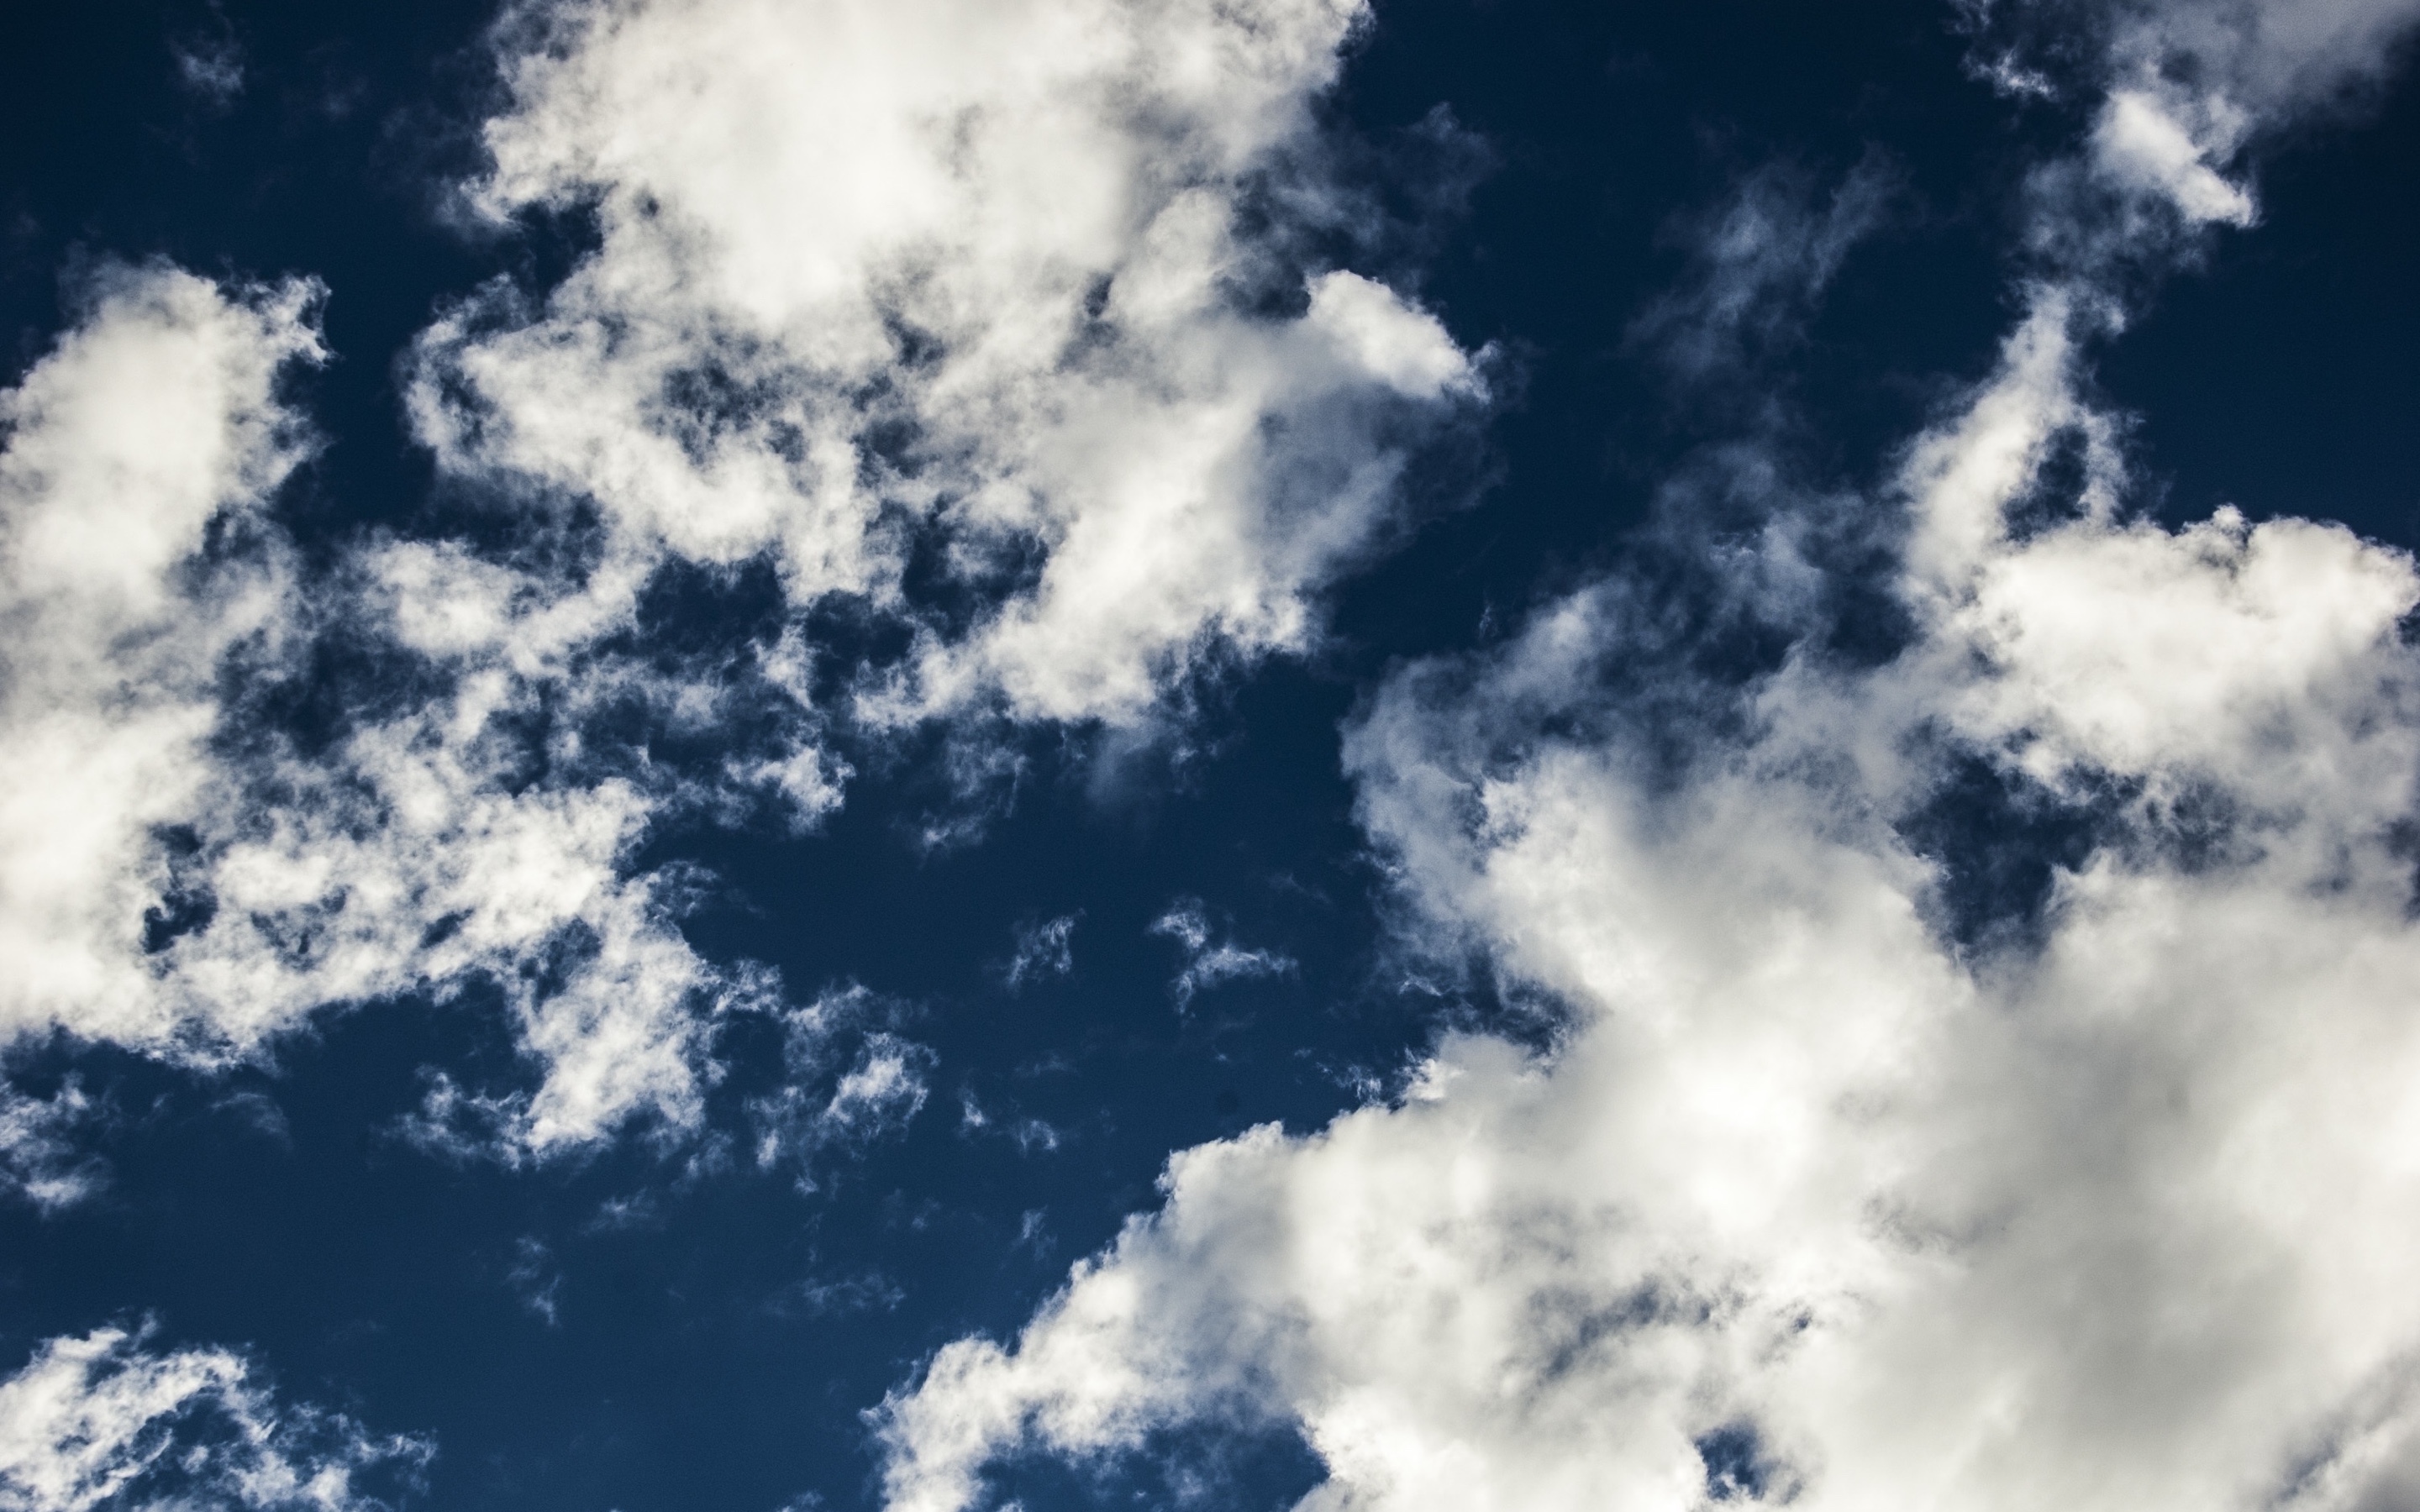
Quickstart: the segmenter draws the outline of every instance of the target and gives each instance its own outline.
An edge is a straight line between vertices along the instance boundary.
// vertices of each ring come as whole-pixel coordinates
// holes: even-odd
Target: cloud
[[[125,1505],[373,1512],[391,1504],[363,1489],[363,1484],[410,1486],[435,1451],[427,1439],[371,1433],[343,1414],[276,1399],[240,1355],[214,1348],[155,1352],[142,1336],[102,1328],[81,1337],[60,1336],[39,1346],[24,1367],[0,1383],[0,1507],[9,1512],[83,1512]]]
[[[1245,949],[1232,942],[1214,942],[1212,928],[1201,903],[1189,899],[1181,901],[1150,926],[1150,933],[1175,940],[1185,952],[1185,964],[1171,987],[1180,1011],[1187,1010],[1198,992],[1228,981],[1291,973],[1296,966],[1292,959],[1272,951]]]
[[[60,1025],[87,1035],[158,1045],[177,1034],[178,1013],[147,960],[146,914],[176,882],[178,830],[207,810],[222,775],[214,750],[222,675],[276,656],[291,627],[291,566],[265,504],[308,447],[306,428],[271,393],[279,369],[322,353],[309,316],[320,291],[305,283],[226,291],[189,274],[160,267],[107,269],[95,281],[84,322],[0,399],[8,442],[0,458],[0,762],[11,775],[0,803],[0,950],[12,964],[0,991],[0,1027],[15,1035]]]
[[[209,105],[223,107],[232,102],[241,92],[245,82],[242,50],[230,35],[172,46],[180,84]]]
[[[1871,155],[1851,171],[1822,203],[1805,171],[1776,164],[1747,176],[1716,214],[1686,219],[1676,227],[1674,239],[1698,253],[1692,274],[1682,286],[1656,300],[1633,325],[1631,339],[1649,345],[1683,379],[1703,379],[1740,363],[1750,351],[1786,346],[1798,336],[1804,311],[1831,281],[1850,250],[1883,220],[1894,186],[1884,160]]]
[[[1355,272],[1304,265],[1287,237],[1358,209],[1325,187],[1311,113],[1361,10],[1347,0],[970,5],[925,0],[877,11],[745,0],[658,0],[658,4],[524,6],[500,35],[512,107],[487,126],[494,171],[470,193],[482,215],[593,215],[598,246],[543,299],[501,285],[454,309],[422,339],[411,394],[418,426],[450,471],[501,487],[523,508],[592,503],[601,521],[597,576],[624,596],[663,563],[776,563],[792,615],[847,607],[911,628],[911,653],[857,679],[860,714],[881,724],[993,705],[1023,719],[1137,721],[1203,665],[1306,646],[1320,590],[1386,535],[1404,466],[1422,439],[1481,396],[1478,370],[1430,315]]]
[[[454,304],[421,336],[408,368],[410,413],[458,493],[494,511],[474,532],[357,534],[306,569],[276,521],[276,496],[313,441],[279,375],[320,359],[316,285],[224,285],[162,266],[104,271],[80,325],[10,393],[0,482],[0,615],[8,625],[0,753],[22,778],[0,802],[0,944],[20,965],[0,992],[0,1031],[19,1041],[57,1030],[200,1067],[256,1056],[330,1010],[415,994],[495,995],[536,1079],[526,1088],[464,1088],[437,1076],[413,1136],[432,1148],[517,1161],[581,1148],[636,1124],[676,1139],[700,1128],[718,1069],[711,1025],[748,973],[701,957],[678,927],[696,878],[634,859],[668,821],[811,827],[841,803],[851,770],[833,732],[876,741],[929,718],[968,717],[957,747],[984,746],[991,718],[1148,721],[1216,668],[1311,643],[1322,591],[1397,528],[1407,461],[1484,398],[1477,362],[1404,296],[1300,250],[1367,206],[1329,188],[1312,110],[1362,12],[1345,0],[912,6],[876,13],[733,0],[520,6],[496,33],[508,108],[486,126],[493,171],[464,193],[483,216],[593,216],[597,246],[550,292],[497,285]],[[902,1041],[848,1085],[863,1095],[809,1119],[891,1128],[921,1099],[923,1053]],[[667,633],[684,594],[712,599],[766,567],[779,579],[773,611],[708,639]],[[225,89],[225,58],[186,50],[194,86]]]
[[[88,1198],[107,1183],[106,1164],[82,1148],[79,1134],[102,1116],[92,1099],[70,1078],[46,1098],[38,1098],[0,1080],[0,1192],[23,1198],[44,1211],[66,1208]]]
[[[1016,931],[1017,948],[1003,972],[1005,983],[1013,993],[1031,981],[1045,976],[1066,976],[1075,969],[1071,937],[1081,918],[1080,911],[1037,923],[1020,925]]]
[[[2099,100],[2086,162],[2102,184],[2143,203],[2165,205],[2188,226],[2249,224],[2257,211],[2249,186],[2227,176],[2257,138],[2369,96],[2388,74],[2420,11],[2413,0],[1968,0],[1961,6],[1981,37],[1981,71],[2013,95],[2055,95],[2061,77]]]
[[[1137,1216],[1010,1340],[959,1339],[876,1413],[892,1507],[924,1512],[986,1504],[985,1473],[1022,1456],[1143,1458],[1182,1432],[1298,1434],[1323,1467],[1312,1512],[1770,1504],[1823,1508],[2384,1508],[2420,1487],[2420,1311],[2403,1274],[2420,1227],[2420,1027],[2412,1014],[2420,658],[2402,629],[2420,598],[2420,563],[2332,524],[2217,514],[2172,530],[2132,513],[2119,422],[2088,397],[2089,353],[2123,315],[2091,256],[2031,285],[1993,372],[1903,448],[1854,518],[1771,491],[1783,516],[1745,535],[1703,539],[1705,592],[1790,648],[1752,666],[1697,655],[1640,584],[1617,575],[1546,604],[1504,648],[1400,668],[1349,726],[1345,763],[1422,949],[1476,955],[1509,986],[1562,1006],[1546,1049],[1466,1032],[1444,1037],[1403,1094],[1295,1138],[1270,1125],[1172,1157],[1157,1211]],[[1822,584],[1824,532],[1888,542],[1895,647],[1836,650]],[[2112,218],[2048,229],[2071,246],[2167,246],[2128,206],[2037,197],[2035,213]]]
[[[0,755],[12,778],[0,801],[0,945],[13,964],[0,995],[0,1031],[21,1041],[56,1029],[200,1067],[255,1056],[324,1010],[419,992],[495,991],[540,1079],[532,1090],[474,1098],[496,1150],[540,1154],[593,1141],[637,1118],[686,1131],[701,1119],[709,1011],[737,979],[696,955],[677,930],[683,878],[633,872],[629,856],[660,813],[687,810],[742,819],[768,803],[801,825],[835,804],[845,768],[816,746],[795,639],[747,648],[732,667],[595,644],[594,578],[578,593],[440,541],[359,540],[331,570],[304,574],[273,514],[274,496],[312,445],[308,424],[279,396],[281,371],[320,359],[315,284],[228,287],[159,265],[101,270],[81,323],[4,398],[8,447],[0,461]],[[276,707],[280,696],[326,707],[334,732],[306,739]],[[333,681],[314,667],[315,647],[368,671]],[[675,767],[684,738],[703,748],[704,776]]]
[[[936,1056],[929,1048],[876,1026],[897,1013],[860,985],[852,984],[827,992],[804,1007],[775,1009],[783,1029],[784,1076],[779,1088],[749,1101],[748,1111],[754,1129],[754,1156],[760,1169],[793,1165],[804,1189],[815,1187],[814,1165],[827,1151],[857,1148],[902,1130],[924,1105]],[[836,1042],[852,1032],[858,1041],[854,1057],[835,1055]]]

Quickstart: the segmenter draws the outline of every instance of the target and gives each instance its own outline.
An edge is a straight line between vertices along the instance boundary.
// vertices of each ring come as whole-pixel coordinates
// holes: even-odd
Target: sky
[[[381,8],[98,0],[0,20],[0,1511],[955,1512],[1150,1506],[1349,1512],[1709,1508],[2397,1512],[2420,1501],[2420,467],[2416,0],[1895,0],[1588,7],[1525,0],[534,0]]]

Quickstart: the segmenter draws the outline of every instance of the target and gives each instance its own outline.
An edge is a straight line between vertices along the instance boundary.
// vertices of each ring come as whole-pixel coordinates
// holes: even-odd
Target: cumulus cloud
[[[1020,1455],[1147,1457],[1177,1431],[1297,1434],[1323,1468],[1301,1506],[1325,1512],[1776,1504],[1813,1508],[2386,1508],[2420,1488],[2420,1312],[2402,1273],[2420,1227],[2420,1023],[2412,1015],[2420,661],[2403,628],[2420,599],[2420,563],[2332,524],[2218,514],[2173,530],[2133,514],[2118,422],[2088,398],[2089,350],[2123,315],[2090,258],[2032,286],[1993,372],[1899,454],[1867,510],[1886,521],[1899,644],[1885,654],[1833,648],[1820,591],[1761,594],[1822,573],[1798,548],[1833,522],[1811,511],[1710,553],[1723,608],[1792,639],[1786,656],[1728,671],[1677,645],[1637,584],[1612,577],[1546,606],[1501,650],[1416,664],[1390,675],[1347,733],[1363,820],[1433,950],[1471,949],[1508,983],[1564,1005],[1549,1049],[1456,1033],[1419,1064],[1406,1092],[1297,1138],[1270,1126],[1174,1156],[1157,1211],[1135,1217],[1014,1339],[953,1342],[877,1413],[892,1507],[933,1512],[987,1504],[985,1472]],[[2167,234],[2109,208],[2038,198],[2037,213],[2113,213],[2115,223],[2051,228],[2074,246]]]
[[[501,285],[458,306],[423,338],[412,393],[419,426],[448,468],[531,501],[589,504],[602,520],[596,610],[609,622],[660,563],[774,563],[792,613],[842,605],[911,628],[914,649],[858,688],[861,714],[889,722],[981,705],[1047,720],[1140,719],[1203,659],[1300,648],[1312,633],[1318,591],[1385,533],[1404,461],[1427,430],[1480,393],[1479,373],[1433,317],[1377,283],[1295,257],[1285,234],[1349,212],[1323,185],[1309,108],[1361,13],[1353,0],[1086,0],[1080,4],[771,5],[753,0],[524,6],[502,32],[511,108],[487,127],[494,171],[471,194],[483,214],[592,214],[599,244],[544,298]],[[1248,211],[1279,229],[1247,234]]]
[[[973,1505],[985,1462],[1023,1446],[1096,1455],[1174,1425],[1264,1421],[1298,1430],[1326,1468],[1314,1507],[1689,1506],[1714,1496],[1821,1506],[2361,1506],[2401,1483],[2419,1405],[2404,1392],[2420,1324],[2399,1273],[2420,1232],[2419,1043],[2401,986],[2420,965],[2408,829],[2420,755],[2420,668],[2396,630],[2420,594],[2412,563],[2331,526],[2219,518],[2178,532],[2087,516],[2024,541],[1995,532],[1948,579],[1926,579],[1927,628],[1897,661],[1862,672],[1807,656],[1736,694],[1745,734],[1704,749],[1675,780],[1647,731],[1591,702],[1596,662],[1625,652],[1618,594],[1565,604],[1488,664],[1417,668],[1388,685],[1350,742],[1371,825],[1436,930],[1480,942],[1501,970],[1572,1005],[1568,1041],[1544,1063],[1485,1037],[1447,1041],[1406,1096],[1295,1140],[1269,1127],[1174,1159],[1164,1205],[1077,1274],[1010,1350],[979,1339],[951,1345],[888,1411],[893,1506]],[[1962,943],[1944,926],[1939,896],[1960,856],[1919,851],[1906,829],[1961,758],[1986,762],[2012,800],[2097,815],[2098,844],[2056,878],[2040,947]],[[2039,455],[2058,409],[2025,404],[2044,360],[2021,337],[2003,374],[1930,443]],[[1921,445],[1904,481],[1917,516],[1973,507],[1966,476]]]
[[[597,244],[552,290],[497,285],[453,304],[419,340],[408,370],[411,416],[454,482],[498,512],[473,532],[368,533],[305,570],[276,520],[275,497],[312,442],[279,375],[320,359],[314,284],[238,287],[160,267],[105,272],[79,326],[8,395],[0,488],[0,755],[16,779],[0,803],[0,1031],[20,1041],[57,1030],[202,1066],[256,1055],[329,1010],[406,995],[493,995],[538,1076],[529,1088],[463,1088],[439,1076],[411,1133],[429,1148],[517,1160],[581,1147],[634,1123],[682,1135],[705,1119],[718,1013],[752,992],[746,968],[704,960],[678,926],[697,879],[634,861],[668,820],[814,827],[852,776],[833,731],[876,736],[940,715],[1136,723],[1184,696],[1201,671],[1309,643],[1322,590],[1394,528],[1408,459],[1484,396],[1477,361],[1405,297],[1300,250],[1365,208],[1331,187],[1311,111],[1362,11],[1350,0],[1114,0],[862,8],[726,0],[521,5],[498,28],[505,108],[486,129],[493,170],[465,193],[482,215],[592,217]],[[841,1103],[764,1116],[785,1149],[813,1127],[892,1128],[922,1101],[923,1053],[901,1040],[845,1072]],[[767,566],[780,581],[776,609],[707,643],[664,635],[663,599],[718,594]],[[235,75],[188,48],[196,88]]]
[[[501,987],[523,1046],[547,1072],[508,1120],[514,1138],[535,1149],[591,1139],[640,1111],[693,1122],[701,1072],[696,1002],[721,981],[680,939],[660,878],[629,875],[625,857],[664,795],[630,775],[583,763],[582,704],[644,699],[641,679],[548,667],[523,636],[521,667],[488,647],[507,616],[442,547],[380,545],[336,580],[302,579],[270,503],[309,445],[308,426],[277,394],[281,369],[320,357],[312,284],[234,289],[160,266],[103,270],[84,320],[4,398],[9,440],[0,465],[1,757],[12,779],[0,802],[0,945],[13,964],[0,994],[0,1030],[20,1041],[56,1030],[200,1065],[255,1054],[324,1007],[486,980]],[[304,676],[301,648],[355,618],[392,623],[384,653],[416,660],[415,702],[386,712],[361,687],[334,690],[347,721],[328,748],[306,748],[264,710],[270,693]]]
[[[304,429],[271,392],[280,367],[321,354],[309,316],[319,291],[306,284],[229,291],[172,269],[111,269],[98,278],[85,321],[0,401],[8,439],[0,471],[0,759],[11,778],[0,800],[0,950],[12,964],[0,992],[0,1027],[15,1035],[58,1024],[99,1036],[155,1043],[175,1034],[178,1015],[147,960],[146,913],[174,883],[177,826],[191,823],[213,795],[220,681],[248,657],[274,657],[292,614],[290,571],[265,503],[305,450]]]
[[[0,1507],[9,1512],[90,1512],[105,1506],[209,1506],[273,1511],[375,1512],[392,1504],[367,1489],[408,1488],[435,1451],[426,1438],[371,1433],[342,1413],[279,1400],[240,1355],[214,1348],[159,1352],[122,1329],[101,1329],[85,1335],[54,1337],[39,1347],[25,1366],[0,1383]]]

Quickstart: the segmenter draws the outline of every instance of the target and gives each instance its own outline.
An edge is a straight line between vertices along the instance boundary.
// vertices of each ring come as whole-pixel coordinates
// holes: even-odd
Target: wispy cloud
[[[1064,977],[1074,970],[1073,936],[1081,914],[1071,914],[1019,926],[1016,932],[1016,948],[1001,975],[1012,993],[1043,977]]]
[[[209,1505],[260,1512],[380,1512],[396,1491],[411,1487],[435,1451],[428,1439],[372,1433],[343,1414],[277,1398],[242,1356],[221,1349],[154,1351],[145,1336],[103,1328],[85,1335],[54,1337],[39,1347],[25,1366],[0,1382],[0,1504],[25,1512],[96,1512],[102,1507]]]
[[[1203,905],[1197,900],[1181,900],[1150,926],[1150,933],[1175,941],[1184,953],[1184,964],[1171,987],[1180,1011],[1187,1010],[1200,992],[1230,981],[1292,973],[1296,967],[1293,959],[1269,950],[1244,948],[1231,941],[1217,940]]]

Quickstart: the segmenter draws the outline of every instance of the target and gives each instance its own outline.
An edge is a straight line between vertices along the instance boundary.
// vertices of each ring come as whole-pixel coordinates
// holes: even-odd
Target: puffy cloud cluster
[[[1082,1265],[1014,1341],[958,1340],[882,1410],[891,1505],[910,1512],[987,1505],[986,1471],[1022,1456],[1132,1458],[1186,1432],[1298,1434],[1324,1469],[1301,1507],[1344,1512],[1779,1504],[1813,1508],[2390,1508],[2420,1494],[2420,1311],[2401,1273],[2420,1236],[2420,660],[2403,628],[2420,598],[2414,561],[2326,523],[2217,515],[2173,530],[2130,514],[2118,423],[2087,399],[2088,347],[2118,322],[2095,254],[2034,287],[1991,376],[1901,451],[1862,520],[1809,509],[1710,554],[1719,608],[1792,639],[1789,655],[1747,671],[1679,644],[1640,585],[1617,576],[1547,605],[1502,649],[1414,665],[1389,676],[1347,733],[1347,764],[1422,941],[1563,1006],[1559,1035],[1543,1053],[1467,1032],[1445,1038],[1401,1095],[1298,1137],[1269,1127],[1174,1156],[1162,1205]],[[1830,633],[1821,534],[1891,542],[1895,647]],[[2103,204],[2037,197],[2040,214],[2115,213],[2116,222],[2047,227],[2045,246],[2167,235]]]
[[[1501,971],[1572,1006],[1567,1041],[1544,1061],[1486,1037],[1446,1041],[1399,1104],[1367,1107],[1304,1139],[1264,1129],[1175,1158],[1162,1211],[1138,1220],[1006,1349],[980,1339],[953,1344],[889,1411],[892,1505],[923,1512],[977,1504],[982,1466],[1002,1453],[1132,1451],[1170,1426],[1264,1421],[1297,1428],[1326,1468],[1307,1506],[1379,1509],[1696,1505],[1710,1498],[1858,1508],[2387,1506],[2420,1472],[2420,1403],[2407,1390],[2420,1320],[2401,1274],[2420,1229],[2420,1027],[2407,988],[2420,965],[2409,826],[2420,758],[2420,665],[2397,630],[2420,595],[2412,563],[2330,526],[2220,517],[2176,532],[2086,514],[2022,540],[1997,527],[1910,580],[1923,631],[1881,669],[1842,668],[1809,651],[1708,712],[1706,744],[1675,773],[1652,729],[1596,695],[1630,637],[1617,588],[1562,604],[1497,657],[1417,668],[1389,683],[1349,742],[1370,824],[1434,928],[1480,943]],[[1987,763],[2011,805],[2093,816],[2098,843],[2055,880],[2040,939],[1959,941],[1941,903],[1957,851],[1918,849],[1914,824],[1963,762]],[[1966,412],[1914,448],[1903,481],[1919,530],[2016,501],[2073,408],[2061,331],[2041,316]]]
[[[240,1355],[214,1348],[156,1352],[121,1329],[101,1329],[81,1337],[58,1337],[40,1345],[25,1366],[0,1383],[0,1507],[9,1512],[89,1512],[104,1506],[209,1506],[274,1512],[375,1512],[390,1504],[364,1490],[362,1483],[408,1485],[435,1451],[425,1438],[370,1433],[343,1414],[277,1400]]]
[[[176,1033],[178,1012],[145,963],[145,916],[170,884],[171,855],[159,831],[190,822],[214,796],[222,679],[243,674],[242,659],[274,658],[294,609],[281,540],[264,516],[266,500],[302,454],[302,427],[271,393],[280,366],[320,355],[307,315],[317,291],[304,284],[226,295],[207,281],[173,271],[119,270],[101,277],[85,321],[0,400],[8,438],[0,469],[0,761],[9,779],[0,796],[0,949],[12,964],[0,989],[0,1028],[18,1033],[61,1022],[110,1038],[158,1043]]]
[[[509,31],[511,108],[487,129],[495,168],[473,197],[487,214],[593,214],[597,246],[542,302],[501,286],[458,308],[424,337],[413,400],[422,429],[451,469],[511,485],[517,499],[593,504],[603,523],[593,598],[610,616],[659,563],[776,562],[793,612],[838,602],[912,626],[916,649],[880,679],[857,678],[864,713],[886,721],[998,702],[1017,717],[1134,721],[1206,657],[1300,647],[1311,634],[1317,592],[1384,532],[1400,470],[1426,429],[1479,393],[1472,362],[1430,316],[1365,277],[1310,266],[1291,242],[1356,213],[1324,184],[1310,111],[1361,9],[1354,0],[1110,0],[780,5],[758,0],[652,0],[531,7]]]
[[[739,0],[523,6],[498,31],[508,107],[486,128],[493,171],[468,193],[486,214],[593,214],[597,243],[551,292],[489,287],[425,332],[411,362],[411,412],[455,483],[499,511],[477,533],[364,536],[305,574],[271,505],[311,438],[278,389],[281,369],[320,359],[311,284],[235,289],[161,267],[107,273],[85,318],[8,398],[8,449],[0,468],[0,755],[13,780],[0,802],[0,1031],[19,1040],[55,1029],[202,1064],[256,1054],[325,1008],[411,993],[498,992],[540,1081],[519,1094],[438,1086],[428,1138],[543,1155],[641,1120],[677,1134],[703,1119],[717,1012],[762,1004],[747,970],[700,958],[677,926],[689,879],[634,871],[632,855],[668,817],[811,825],[842,800],[835,718],[873,735],[939,715],[1134,722],[1181,693],[1202,662],[1305,645],[1321,589],[1385,533],[1413,449],[1481,395],[1477,369],[1433,318],[1377,283],[1313,262],[1302,247],[1359,213],[1327,188],[1311,110],[1360,12],[1343,0],[776,6]],[[780,609],[705,647],[659,640],[649,594],[726,587],[752,563],[778,568]],[[921,1099],[920,1051],[874,1045],[831,1136],[892,1123]],[[280,693],[334,708],[333,729],[308,733],[277,712]],[[855,620],[845,656],[819,638],[817,610]]]
[[[371,554],[372,591],[302,577],[269,503],[308,445],[308,426],[276,393],[281,368],[320,356],[309,284],[234,290],[163,266],[103,272],[83,322],[6,397],[9,444],[0,462],[0,612],[10,632],[0,656],[0,758],[11,779],[0,804],[0,942],[13,964],[0,994],[0,1029],[19,1040],[54,1030],[201,1064],[253,1053],[322,1007],[489,978],[504,986],[526,1046],[548,1072],[516,1128],[535,1147],[594,1136],[638,1109],[693,1119],[699,1076],[691,1000],[716,980],[678,936],[650,878],[630,878],[623,862],[652,801],[625,780],[529,781],[529,741],[507,724],[548,692],[535,678],[455,667],[427,701],[391,717],[362,713],[329,751],[304,751],[263,707],[271,692],[302,676],[300,650],[354,605],[392,594],[406,652],[416,618],[466,619],[482,606],[410,567],[442,552],[391,546]]]

